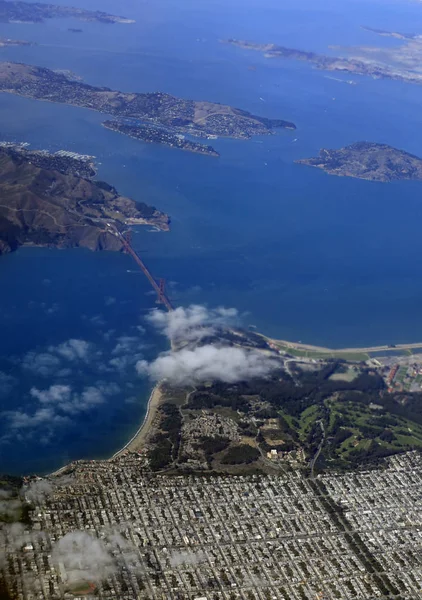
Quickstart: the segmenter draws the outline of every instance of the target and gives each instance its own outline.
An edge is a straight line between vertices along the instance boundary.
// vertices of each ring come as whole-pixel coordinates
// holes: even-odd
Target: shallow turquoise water
[[[321,146],[336,147],[364,139],[389,143],[422,156],[421,87],[356,77],[356,87],[325,78],[325,74],[298,63],[269,61],[262,56],[219,44],[219,38],[234,37],[274,42],[324,52],[329,44],[392,44],[360,29],[360,25],[407,31],[422,31],[422,8],[409,4],[398,12],[393,5],[361,2],[325,3],[322,10],[316,4],[267,2],[263,4],[218,1],[146,3],[89,0],[78,4],[136,17],[135,26],[110,26],[82,23],[83,35],[67,33],[68,22],[54,21],[39,25],[0,25],[0,36],[36,40],[40,46],[2,50],[3,58],[76,71],[88,82],[126,90],[161,90],[187,97],[228,103],[270,117],[293,120],[299,129],[252,141],[218,140],[214,144],[222,155],[218,160],[137,142],[101,128],[102,114],[0,94],[0,113],[3,138],[29,141],[37,148],[64,148],[96,155],[101,164],[99,174],[124,193],[156,205],[172,216],[172,232],[161,235],[139,228],[134,243],[156,276],[168,278],[173,302],[186,305],[194,302],[237,307],[244,315],[244,322],[275,336],[335,347],[422,340],[421,216],[421,183],[380,184],[334,177],[293,163],[296,158],[314,155]],[[0,398],[1,411],[18,411],[34,416],[40,405],[30,390],[71,383],[77,394],[91,386],[114,383],[119,385],[101,406],[75,416],[63,425],[27,427],[10,438],[10,416],[0,421],[0,469],[16,472],[53,469],[72,458],[106,456],[116,450],[135,431],[144,412],[150,384],[136,376],[132,363],[120,372],[106,369],[121,336],[138,337],[139,354],[153,357],[165,343],[150,330],[139,332],[146,310],[155,305],[147,284],[126,256],[28,248],[0,260],[1,314],[0,371],[12,374],[18,382]],[[59,366],[70,373],[39,375],[27,368],[28,353],[57,354],[57,348],[72,337],[91,343],[89,360]]]

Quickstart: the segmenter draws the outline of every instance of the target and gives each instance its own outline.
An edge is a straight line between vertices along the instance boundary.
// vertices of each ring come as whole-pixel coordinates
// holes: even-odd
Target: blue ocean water
[[[154,4],[135,0],[77,0],[71,4],[104,10],[137,19],[134,25],[77,24],[84,32],[76,35],[66,31],[75,21],[52,20],[40,25],[0,24],[0,36],[38,41],[39,46],[1,49],[2,58],[75,71],[89,83],[130,91],[164,91],[188,98],[227,103],[262,115],[293,120],[299,129],[248,141],[218,140],[213,143],[222,155],[219,160],[134,141],[101,128],[102,114],[0,94],[1,138],[30,142],[34,148],[63,148],[96,155],[100,176],[116,186],[120,192],[155,205],[172,216],[171,233],[154,233],[138,227],[133,241],[155,275],[168,279],[174,304],[203,303],[238,307],[246,325],[252,324],[271,335],[335,347],[422,340],[421,183],[407,182],[383,184],[328,176],[322,172],[294,164],[294,159],[315,155],[321,147],[339,147],[358,140],[383,141],[422,156],[422,87],[355,76],[356,86],[338,82],[304,64],[274,60],[219,43],[220,38],[235,37],[330,53],[329,45],[392,45],[398,41],[373,35],[360,26],[421,33],[422,9],[417,3],[343,2],[278,1],[166,0]],[[155,306],[148,285],[127,256],[78,250],[62,251],[26,248],[0,259],[0,371],[4,373],[0,401],[0,472],[49,471],[74,458],[108,456],[132,436],[143,416],[151,384],[136,375],[132,356],[152,358],[166,345],[145,322],[146,311]],[[94,399],[89,411],[76,410],[63,422],[52,423],[45,409],[51,401],[51,386],[61,386],[61,394]],[[68,343],[72,338],[86,343],[77,347]]]

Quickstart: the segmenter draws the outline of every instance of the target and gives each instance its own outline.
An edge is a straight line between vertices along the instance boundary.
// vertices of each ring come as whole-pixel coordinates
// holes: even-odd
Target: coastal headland
[[[28,151],[25,147],[3,144],[0,148],[0,254],[12,251],[24,244],[65,248],[82,246],[94,250],[106,250],[121,251],[123,247],[122,238],[115,233],[124,231],[128,224],[151,224],[163,230],[169,230],[169,217],[155,208],[119,195],[116,189],[107,183],[93,180],[96,171],[90,158],[63,151],[53,154],[43,151]]]

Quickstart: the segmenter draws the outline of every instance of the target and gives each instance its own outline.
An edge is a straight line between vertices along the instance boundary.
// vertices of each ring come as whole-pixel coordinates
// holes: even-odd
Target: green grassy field
[[[364,403],[339,400],[335,395],[325,400],[323,405],[315,404],[308,407],[296,418],[282,412],[283,417],[295,432],[298,442],[306,447],[309,442],[309,434],[320,426],[316,422],[320,420],[324,423],[326,438],[322,454],[326,461],[334,462],[340,466],[346,466],[356,461],[356,456],[360,453],[370,453],[371,449],[375,446],[389,453],[393,453],[415,449],[422,449],[422,426],[404,418],[371,408]]]

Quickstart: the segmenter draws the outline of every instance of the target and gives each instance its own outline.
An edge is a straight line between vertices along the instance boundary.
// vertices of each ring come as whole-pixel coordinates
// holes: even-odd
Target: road
[[[323,436],[321,441],[318,447],[317,451],[314,456],[310,463],[311,474],[311,478],[314,479],[314,468],[317,461],[322,450],[323,445],[324,445],[326,433],[325,435],[325,428],[322,420],[318,420],[320,421],[316,421],[316,423],[319,423],[322,431]]]

